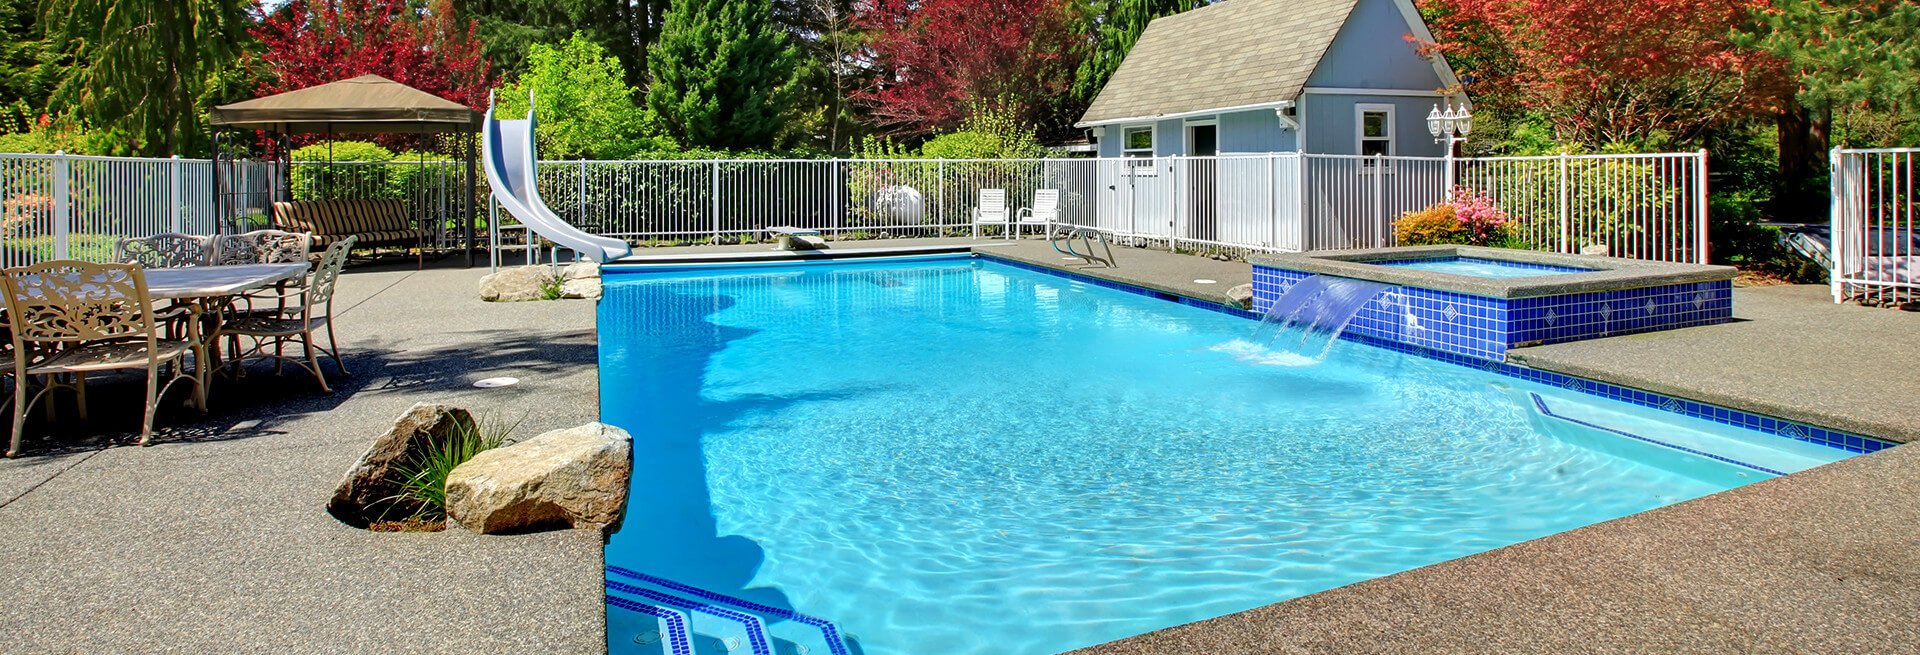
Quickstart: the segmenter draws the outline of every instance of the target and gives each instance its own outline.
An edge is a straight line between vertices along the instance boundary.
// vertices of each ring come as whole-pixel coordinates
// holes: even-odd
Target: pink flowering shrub
[[[1478,193],[1466,187],[1457,187],[1449,193],[1448,201],[1435,204],[1416,212],[1406,212],[1393,224],[1397,243],[1404,246],[1423,245],[1459,245],[1504,246],[1514,241],[1507,214],[1487,195]]]

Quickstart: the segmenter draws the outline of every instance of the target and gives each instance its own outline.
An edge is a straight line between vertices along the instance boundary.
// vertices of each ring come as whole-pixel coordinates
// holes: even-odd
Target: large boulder
[[[520,302],[546,299],[547,290],[558,281],[550,266],[530,265],[503,269],[482,278],[479,283],[481,300],[491,302]]]
[[[512,445],[481,452],[449,473],[445,488],[448,518],[472,531],[482,534],[560,526],[605,529],[619,522],[624,511],[632,468],[631,436],[622,429],[599,423],[591,423],[574,428],[552,431]]]
[[[447,439],[457,431],[472,431],[475,422],[467,410],[441,404],[417,403],[395,420],[393,425],[373,442],[368,449],[346,473],[329,502],[328,511],[341,521],[359,527],[364,527],[377,520],[410,516],[420,508],[395,503],[402,480],[394,469],[402,463],[420,456],[433,444]]]
[[[560,293],[562,298],[577,299],[598,299],[602,296],[601,272],[600,265],[593,262],[576,262],[562,269],[560,280]]]
[[[1254,297],[1253,286],[1250,284],[1242,284],[1229,288],[1224,292],[1229,304],[1245,309],[1251,309]]]

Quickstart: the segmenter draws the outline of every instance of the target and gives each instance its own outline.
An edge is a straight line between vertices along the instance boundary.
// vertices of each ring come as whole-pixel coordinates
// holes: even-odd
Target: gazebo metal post
[[[474,264],[475,232],[475,206],[477,186],[477,176],[475,142],[477,133],[462,133],[462,140],[466,166],[466,191],[464,203],[465,245],[467,256],[467,267],[471,268]]]

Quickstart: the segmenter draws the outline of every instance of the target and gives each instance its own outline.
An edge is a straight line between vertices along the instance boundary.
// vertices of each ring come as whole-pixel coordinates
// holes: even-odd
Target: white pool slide
[[[585,233],[557,216],[542,199],[535,184],[538,162],[534,138],[535,118],[531,105],[525,120],[494,120],[495,107],[490,103],[483,129],[483,145],[484,166],[494,199],[511,215],[538,235],[579,253],[584,258],[600,263],[628,256],[631,248],[624,240]]]

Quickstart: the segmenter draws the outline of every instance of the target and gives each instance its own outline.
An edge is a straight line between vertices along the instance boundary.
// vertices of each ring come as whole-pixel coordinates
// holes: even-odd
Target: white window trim
[[[1119,144],[1121,152],[1120,158],[1125,161],[1128,174],[1135,176],[1157,176],[1155,147],[1157,147],[1157,128],[1153,123],[1141,125],[1128,125],[1119,127],[1120,137]],[[1131,148],[1128,137],[1129,133],[1136,130],[1144,130],[1149,136],[1147,148]]]
[[[1380,103],[1356,103],[1354,107],[1355,155],[1365,155],[1364,143],[1369,140],[1385,140],[1387,147],[1386,157],[1393,157],[1397,155],[1397,137],[1395,128],[1396,106],[1392,104]],[[1384,137],[1366,137],[1364,116],[1370,112],[1384,112],[1386,116]],[[1382,171],[1393,172],[1393,161],[1383,162]]]

